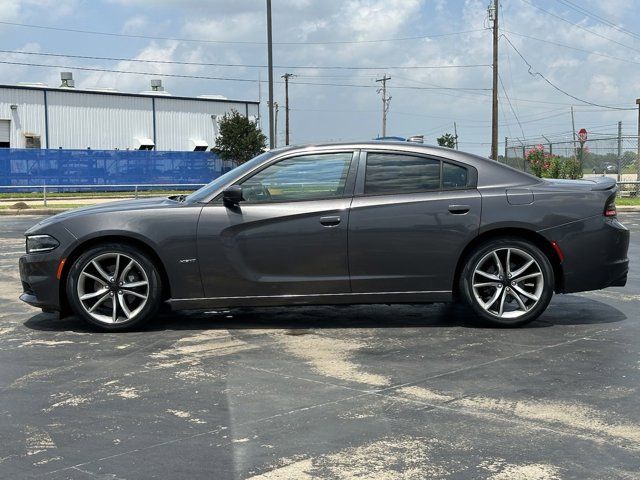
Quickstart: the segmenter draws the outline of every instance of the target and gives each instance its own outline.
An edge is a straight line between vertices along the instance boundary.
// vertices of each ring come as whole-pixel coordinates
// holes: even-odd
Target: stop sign
[[[578,133],[578,135],[580,142],[586,142],[587,140],[587,131],[585,128],[581,128]]]

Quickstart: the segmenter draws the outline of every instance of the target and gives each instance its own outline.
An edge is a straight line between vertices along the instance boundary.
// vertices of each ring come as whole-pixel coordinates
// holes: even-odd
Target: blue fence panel
[[[0,185],[18,187],[28,185],[88,185],[105,186],[117,184],[178,184],[187,183],[198,184],[207,183],[234,167],[231,163],[222,161],[217,155],[211,152],[181,152],[110,150],[16,149],[0,149]]]

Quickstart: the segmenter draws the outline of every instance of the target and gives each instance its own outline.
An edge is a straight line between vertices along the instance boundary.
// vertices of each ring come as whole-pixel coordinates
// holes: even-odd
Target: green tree
[[[223,160],[230,160],[240,164],[244,163],[264,151],[266,147],[266,137],[258,127],[256,122],[250,120],[233,109],[221,119],[219,123],[219,133],[213,151],[219,155]]]
[[[442,146],[447,147],[452,149],[455,148],[455,136],[449,133],[444,133],[441,137],[437,138],[437,142],[439,146]]]

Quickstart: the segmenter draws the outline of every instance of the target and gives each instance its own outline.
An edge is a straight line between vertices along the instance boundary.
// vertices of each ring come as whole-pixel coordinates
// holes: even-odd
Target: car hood
[[[166,197],[153,197],[151,198],[126,200],[103,203],[95,205],[73,209],[47,218],[35,225],[25,233],[29,234],[32,231],[47,225],[80,216],[86,215],[137,210],[144,210],[156,208],[179,207],[181,203]]]

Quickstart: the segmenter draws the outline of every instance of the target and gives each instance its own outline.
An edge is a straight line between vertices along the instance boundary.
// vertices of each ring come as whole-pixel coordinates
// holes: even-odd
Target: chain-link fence
[[[595,138],[588,138],[584,143],[579,140],[550,140],[544,137],[523,140],[506,138],[504,155],[499,157],[499,161],[518,169],[531,172],[531,166],[527,160],[527,153],[533,149],[542,147],[546,153],[561,159],[569,159],[578,161],[584,176],[605,175],[611,176],[619,182],[622,190],[637,191],[639,186],[627,182],[638,182],[639,178],[640,165],[638,161],[639,138],[636,136],[600,135]]]

